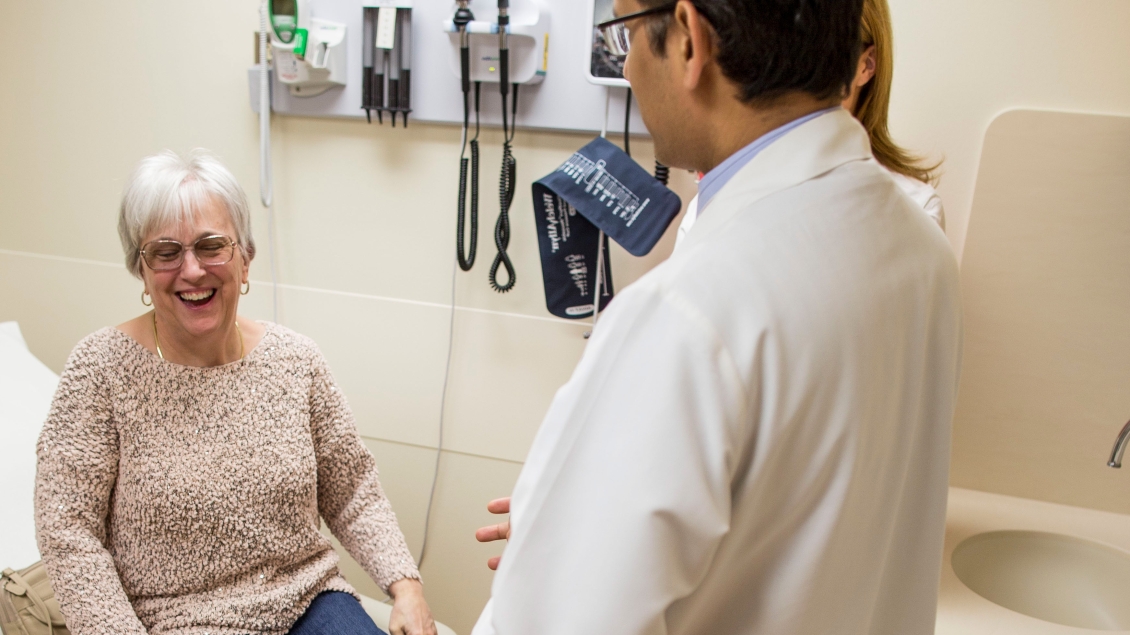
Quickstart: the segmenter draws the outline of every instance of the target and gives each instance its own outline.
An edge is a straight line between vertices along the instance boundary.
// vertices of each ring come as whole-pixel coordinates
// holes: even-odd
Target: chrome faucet
[[[1130,444],[1130,422],[1127,422],[1119,434],[1112,451],[1108,466],[1114,468],[1121,468],[1121,464],[1122,458],[1128,444]]]

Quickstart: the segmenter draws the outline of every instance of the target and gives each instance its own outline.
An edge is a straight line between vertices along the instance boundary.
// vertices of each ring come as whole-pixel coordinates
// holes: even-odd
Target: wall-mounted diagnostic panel
[[[432,122],[460,124],[464,121],[462,51],[466,38],[469,80],[481,84],[480,109],[481,125],[501,126],[503,98],[497,82],[503,73],[501,47],[508,46],[507,83],[519,85],[520,95],[512,123],[523,128],[596,132],[606,128],[606,112],[624,112],[627,86],[616,65],[619,61],[605,54],[593,26],[611,15],[611,0],[415,0],[270,0],[270,45],[273,58],[271,104],[277,115],[405,120]],[[248,72],[252,108],[258,110],[258,68]],[[633,111],[631,130],[645,133],[643,122]],[[461,8],[473,17],[460,26],[455,19]],[[624,118],[616,115],[611,131],[621,131]]]

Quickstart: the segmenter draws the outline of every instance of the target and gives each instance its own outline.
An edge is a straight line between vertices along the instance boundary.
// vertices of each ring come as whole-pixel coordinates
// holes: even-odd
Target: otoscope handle
[[[500,52],[499,69],[500,67],[500,93],[504,96],[508,95],[510,83],[509,80],[509,54],[508,49],[502,49]]]
[[[498,13],[497,24],[498,24],[499,42],[500,94],[504,96],[508,95],[509,89],[509,57],[508,36],[509,14],[508,16],[509,0],[497,0]]]
[[[402,69],[401,74],[399,88],[400,93],[399,98],[399,106],[401,110],[405,112],[405,125],[407,121],[407,112],[411,111],[410,102],[410,85],[411,71],[408,69]]]
[[[470,52],[469,47],[463,47],[460,52],[461,62],[462,91],[466,96],[470,91]]]
[[[363,67],[362,88],[362,108],[368,110],[372,108],[372,97],[373,69],[371,66]]]

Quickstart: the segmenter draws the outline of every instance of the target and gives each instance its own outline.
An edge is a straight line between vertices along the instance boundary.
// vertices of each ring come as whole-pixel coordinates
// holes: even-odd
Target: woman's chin
[[[173,320],[187,333],[194,336],[205,336],[227,326],[228,322],[219,302],[213,300],[205,306],[194,306],[178,301],[178,306],[174,310]]]

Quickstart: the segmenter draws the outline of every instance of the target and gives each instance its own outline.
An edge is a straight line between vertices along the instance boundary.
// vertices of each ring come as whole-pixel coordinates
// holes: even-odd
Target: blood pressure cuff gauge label
[[[596,254],[601,230],[633,255],[642,256],[650,252],[680,211],[681,202],[677,195],[658,181],[615,145],[599,136],[577,152],[554,172],[533,184],[534,210],[537,224],[548,310],[556,316],[569,318],[591,316]],[[573,288],[568,287],[566,280],[574,280]],[[610,288],[610,274],[604,277]],[[579,282],[584,268],[584,283]]]
[[[680,211],[681,201],[677,195],[657,180],[614,144],[603,138],[598,137],[577,152],[554,172],[538,182],[568,201],[576,210],[634,256],[643,256],[650,252]]]
[[[547,308],[552,315],[568,319],[581,319],[592,315],[594,296],[596,292],[596,275],[600,244],[600,231],[565,200],[540,183],[535,183],[533,187],[535,212]],[[601,281],[601,309],[603,310],[613,295],[610,261],[607,256],[608,237],[604,237],[605,256],[603,261],[605,274]]]

